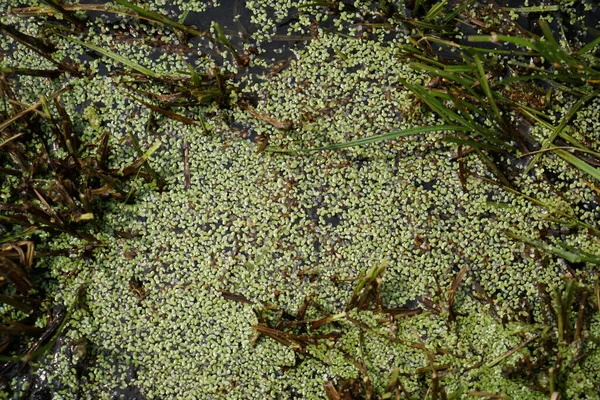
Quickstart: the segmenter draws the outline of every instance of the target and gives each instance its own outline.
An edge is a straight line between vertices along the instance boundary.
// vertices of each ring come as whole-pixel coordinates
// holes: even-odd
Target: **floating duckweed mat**
[[[62,2],[66,10],[87,23],[82,33],[41,4],[25,11],[18,3],[4,4],[2,22],[40,38],[51,37],[57,50],[48,61],[9,35],[1,35],[2,67],[61,71],[60,79],[18,74],[13,78],[15,95],[26,105],[67,85],[71,86],[59,97],[84,143],[109,135],[111,169],[121,170],[133,164],[139,168],[126,203],[107,199],[94,235],[100,243],[92,256],[61,255],[41,258],[36,267],[47,271],[41,283],[53,304],[73,307],[63,333],[49,353],[28,363],[30,373],[4,379],[3,397],[141,399],[189,398],[206,399],[492,398],[541,399],[559,394],[569,399],[600,397],[600,291],[598,287],[598,182],[556,153],[544,153],[526,174],[527,158],[504,152],[482,157],[459,142],[442,117],[400,82],[434,88],[428,73],[411,67],[405,52],[412,29],[425,28],[442,11],[417,0],[412,21],[403,2],[247,2],[245,8],[236,1],[219,6],[234,11],[199,37],[186,37],[151,13],[183,23],[220,9],[217,4],[185,2],[166,7],[160,2],[139,2],[143,15],[120,1],[90,13],[88,5]],[[565,131],[592,152],[598,151],[599,101],[597,97],[583,104]],[[425,126],[440,126],[440,131],[404,136],[341,150],[304,151]],[[579,99],[566,86],[554,90],[548,112],[556,125]],[[87,241],[62,233],[43,243],[47,252],[84,247]],[[554,133],[552,124],[537,124],[530,129],[531,138],[540,144]],[[233,35],[236,20],[249,19],[246,39]],[[472,23],[480,6],[467,2],[462,18]],[[500,182],[489,164],[490,160],[510,177],[510,187]],[[140,148],[157,150],[140,161]],[[478,116],[482,125],[491,126],[489,116]],[[516,8],[511,13],[547,11]],[[568,5],[564,13],[577,13],[576,7]],[[287,32],[296,47],[282,39]],[[3,315],[15,311],[2,305]],[[390,6],[396,20],[386,17]]]

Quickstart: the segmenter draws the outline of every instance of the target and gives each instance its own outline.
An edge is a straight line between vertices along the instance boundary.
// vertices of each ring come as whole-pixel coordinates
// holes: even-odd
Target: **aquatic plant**
[[[515,80],[512,88],[486,72],[502,70],[485,51],[472,53],[452,28],[458,22],[488,37],[504,13],[551,13],[555,4],[526,11],[484,8],[477,2],[414,2],[412,9],[402,2],[246,2],[247,8],[232,7],[235,22],[256,21],[238,36],[226,19],[197,30],[205,11],[220,13],[207,2],[121,2],[109,5],[58,4],[86,26],[82,31],[55,6],[3,9],[3,23],[14,28],[0,38],[0,45],[12,50],[0,63],[16,84],[11,86],[22,113],[45,95],[49,113],[41,105],[6,126],[19,134],[23,122],[39,125],[49,144],[57,141],[49,114],[63,136],[61,113],[51,96],[67,82],[71,85],[56,102],[68,114],[74,138],[87,145],[47,147],[57,166],[66,159],[98,168],[116,181],[113,189],[91,197],[92,219],[70,220],[71,212],[85,206],[71,193],[75,209],[54,204],[55,190],[45,186],[40,193],[63,224],[42,213],[48,224],[13,240],[34,239],[40,256],[30,279],[68,316],[53,333],[49,355],[36,357],[30,381],[10,380],[16,394],[97,397],[349,398],[470,397],[546,398],[555,393],[571,399],[598,392],[598,314],[596,308],[597,184],[576,165],[594,165],[598,144],[589,132],[597,128],[597,97],[584,100],[594,82]],[[498,115],[531,122],[525,149],[520,149]],[[72,177],[78,192],[103,187],[101,178],[79,172]],[[102,241],[90,258],[83,247],[82,232]],[[464,54],[438,52],[439,39],[460,44]],[[504,35],[534,40],[510,24]],[[556,133],[555,142],[537,153],[535,146]],[[5,253],[18,263],[17,251],[15,242]],[[543,154],[527,173],[525,163],[537,154]],[[530,109],[518,106],[531,91]],[[47,212],[38,196],[26,199]],[[515,59],[531,50],[514,47]],[[570,137],[586,147],[574,152]],[[110,149],[102,168],[96,163]],[[548,97],[545,84],[555,88]]]
[[[11,378],[28,368],[29,364],[54,346],[76,304],[66,307],[54,306],[46,291],[52,286],[47,280],[45,270],[36,267],[40,258],[67,255],[88,257],[101,242],[96,236],[103,211],[102,199],[112,198],[122,201],[132,201],[135,186],[126,183],[134,177],[145,177],[142,167],[160,184],[161,180],[150,167],[148,160],[161,144],[156,144],[145,152],[137,145],[140,156],[131,164],[120,170],[109,168],[108,160],[110,155],[109,132],[104,132],[95,143],[83,143],[60,97],[71,89],[69,85],[47,96],[41,95],[38,101],[30,105],[21,102],[14,91],[20,76],[58,77],[61,71],[51,74],[31,73],[30,69],[5,71],[1,78],[2,120],[0,127],[0,160],[3,177],[0,193],[0,227],[2,231],[0,257],[1,345],[2,385],[7,387]],[[49,251],[47,245],[63,233],[82,240],[77,248],[65,248]],[[42,45],[31,40],[30,46],[36,44],[41,50]]]

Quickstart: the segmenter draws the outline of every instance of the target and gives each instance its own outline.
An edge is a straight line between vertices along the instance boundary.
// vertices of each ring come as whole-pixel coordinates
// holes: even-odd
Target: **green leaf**
[[[553,151],[553,152],[583,172],[591,176],[596,180],[600,181],[600,170],[592,166],[583,160],[568,152],[561,149],[557,149]]]
[[[333,150],[361,146],[372,143],[393,139],[398,137],[414,135],[424,133],[442,131],[465,131],[466,128],[454,125],[440,125],[436,126],[425,126],[403,130],[389,132],[384,134],[360,139],[347,142],[314,148],[295,150],[289,150],[273,148],[268,148],[264,151],[275,153],[289,153],[293,154],[298,153],[311,153],[320,151]]]
[[[529,239],[519,235],[510,232],[506,232],[506,235],[512,238],[523,242],[542,250],[555,255],[564,259],[571,263],[577,263],[586,262],[596,264],[600,264],[600,257],[561,243],[561,247],[554,246],[540,241]]]
[[[72,37],[68,36],[60,35],[66,39],[93,50],[118,62],[125,65],[131,69],[148,76],[154,78],[159,78],[162,76],[153,71],[140,65],[133,61],[129,59],[111,51],[105,49],[101,47],[90,43],[86,43]]]

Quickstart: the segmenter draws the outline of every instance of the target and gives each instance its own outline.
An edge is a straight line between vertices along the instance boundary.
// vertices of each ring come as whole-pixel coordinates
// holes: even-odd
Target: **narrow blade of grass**
[[[502,117],[499,109],[494,99],[494,96],[490,88],[488,80],[485,72],[483,63],[479,55],[475,53],[474,57],[474,61],[476,69],[476,76],[486,96],[493,111],[495,117],[498,124],[502,124]]]
[[[411,63],[410,66],[414,69],[426,72],[434,76],[438,76],[458,83],[462,86],[461,87],[469,91],[473,96],[478,96],[471,87],[475,81],[466,77],[450,72],[434,67],[421,63]]]
[[[213,26],[217,34],[216,39],[227,48],[234,58],[236,62],[239,66],[243,66],[245,63],[239,55],[225,34],[220,26],[217,22],[213,22]]]
[[[484,143],[478,142],[473,140],[463,139],[455,137],[448,137],[444,138],[444,142],[455,143],[460,145],[464,145],[476,149],[480,149],[499,150],[496,148],[488,145]]]
[[[464,10],[471,6],[477,0],[469,0],[465,1],[458,7],[443,18],[444,23],[447,23],[453,19]]]
[[[178,23],[183,25],[188,16],[190,12],[189,10],[185,10],[180,16],[178,22]]]
[[[57,11],[68,21],[72,24],[81,32],[85,27],[85,23],[77,18],[69,11],[65,9],[55,0],[41,0],[43,3]]]
[[[425,16],[424,19],[426,22],[430,22],[434,19],[443,11],[445,6],[448,2],[447,0],[441,0],[432,6]]]
[[[444,104],[437,99],[434,95],[422,87],[417,85],[412,85],[401,79],[400,81],[406,88],[410,90],[425,103],[435,112],[449,124],[457,123],[461,125],[474,133],[477,133],[492,143],[500,147],[504,147],[505,143],[497,137],[496,133],[462,116],[450,109]]]
[[[588,230],[598,236],[600,236],[600,230],[586,222],[580,220],[574,216],[573,210],[568,207],[558,207],[552,204],[527,195],[509,187],[503,187],[503,189],[508,191],[529,201],[538,206],[545,208],[552,214],[565,219],[558,222],[568,225],[577,226]]]
[[[519,235],[509,232],[505,232],[505,234],[513,239],[523,242],[564,259],[571,263],[577,263],[586,262],[594,264],[600,264],[600,257],[571,247],[569,251],[565,248],[551,245],[540,241],[529,239]]]
[[[157,142],[152,146],[142,155],[130,165],[128,167],[124,168],[122,172],[122,176],[127,177],[131,175],[143,165],[144,165],[153,153],[160,148],[161,144],[160,142]]]
[[[518,158],[528,156],[543,152],[546,152],[558,150],[567,150],[580,152],[592,155],[593,156],[600,159],[600,152],[598,152],[584,148],[572,146],[561,146],[557,147],[552,147],[547,149],[539,150],[528,153],[523,154]]]
[[[494,34],[492,35],[474,35],[468,36],[468,41],[473,42],[480,42],[499,43],[501,42],[510,43],[533,50],[538,52],[538,47],[533,41],[518,37],[509,36],[507,35]]]
[[[600,36],[599,36],[581,48],[578,52],[579,55],[585,55],[591,52],[595,47],[600,45]]]
[[[501,181],[503,185],[510,188],[512,186],[510,182],[495,164],[483,151],[476,147],[474,149],[477,154],[484,163],[497,178]]]
[[[133,4],[126,0],[113,0],[117,3],[147,18],[163,24],[168,25],[172,27],[180,30],[186,33],[196,36],[209,36],[208,33],[202,32],[178,22],[173,21],[157,13],[152,12]]]
[[[486,364],[486,367],[490,368],[493,367],[503,360],[510,356],[521,349],[525,347],[534,341],[537,340],[538,336],[536,335],[516,346],[507,352],[491,361]]]
[[[197,121],[193,119],[170,111],[154,105],[143,100],[133,95],[128,96],[132,98],[141,104],[147,107],[151,110],[166,116],[189,125],[200,125],[204,128],[204,124],[201,119],[201,121]]]
[[[160,192],[166,185],[164,180],[159,176],[151,166],[147,159],[145,159],[143,165],[146,170],[152,177],[155,180]],[[129,135],[132,141],[133,146],[138,154],[138,157],[143,157],[144,155],[143,151],[134,133],[130,131]],[[148,128],[149,124],[145,125],[148,132]]]
[[[600,182],[600,170],[592,166],[583,160],[568,152],[556,148],[553,152],[577,168],[583,172],[591,176]]]
[[[451,131],[451,132],[468,130],[465,127],[453,125],[440,125],[436,126],[426,126],[390,132],[380,135],[355,140],[343,143],[336,144],[314,148],[294,150],[279,149],[270,147],[265,150],[265,151],[273,153],[287,153],[291,154],[304,153],[311,153],[321,151],[334,150],[347,148],[369,144],[392,139],[400,137],[432,132]]]
[[[128,67],[133,70],[138,72],[144,75],[157,79],[162,76],[149,69],[144,67],[133,61],[129,59],[111,51],[105,49],[101,47],[90,43],[86,43],[72,37],[68,36],[60,35],[66,39],[95,51],[120,63]]]
[[[2,31],[11,37],[18,42],[33,49],[35,49],[47,55],[53,53],[56,49],[53,44],[49,44],[39,38],[25,34],[16,29],[10,25],[6,25],[0,22],[0,31]]]
[[[10,142],[20,137],[25,134],[25,132],[21,132],[19,133],[14,135],[0,143],[0,148],[1,148]]]
[[[8,75],[24,75],[53,78],[59,76],[61,72],[57,69],[53,70],[31,69],[27,68],[20,68],[0,67],[0,73],[4,73]]]
[[[502,7],[503,10],[509,12],[513,11],[519,13],[535,13],[552,12],[560,10],[560,6],[556,5],[540,5],[542,6],[519,7]]]
[[[199,113],[199,119],[200,125],[201,125],[203,130],[206,135],[209,135],[210,132],[207,124],[203,114],[201,113]]]
[[[552,146],[554,140],[558,137],[578,111],[585,103],[600,94],[600,88],[586,96],[576,102],[563,117],[561,121],[558,126],[554,129],[553,133],[543,142],[540,150],[544,150]],[[543,153],[537,153],[532,159],[526,168],[524,173],[528,173],[539,160]]]
[[[468,37],[468,40],[472,42],[511,43],[515,45],[527,48],[536,52],[534,55],[542,56],[547,61],[553,64],[557,70],[565,69],[572,72],[571,76],[576,77],[583,72],[590,74],[594,76],[599,76],[600,72],[587,65],[582,64],[579,60],[566,52],[556,41],[547,22],[542,20],[539,24],[546,40],[542,41],[537,38],[527,39],[519,37],[495,34],[489,35],[473,35]]]
[[[43,103],[40,101],[36,103],[35,103],[26,109],[22,111],[5,121],[0,124],[0,132],[4,131],[3,130],[14,122],[21,118],[25,115],[37,109]],[[11,139],[6,140],[10,142]],[[6,143],[2,143],[3,146]]]

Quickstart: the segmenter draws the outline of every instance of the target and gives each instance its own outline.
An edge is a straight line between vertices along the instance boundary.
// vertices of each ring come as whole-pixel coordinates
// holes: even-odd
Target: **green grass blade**
[[[289,150],[273,148],[268,148],[264,151],[275,153],[288,153],[292,154],[299,153],[310,153],[322,151],[343,149],[352,147],[361,146],[368,144],[392,139],[404,136],[409,136],[423,133],[447,131],[466,131],[465,127],[453,125],[439,125],[437,126],[425,126],[403,130],[389,132],[384,134],[360,139],[347,142],[314,148],[295,150]]]
[[[503,42],[510,43],[536,51],[538,51],[537,45],[532,41],[519,37],[508,36],[506,35],[495,34],[493,35],[474,35],[468,36],[468,41],[473,42],[483,42],[498,43]]]
[[[217,34],[217,40],[227,48],[234,58],[238,65],[242,66],[244,62],[243,61],[229,40],[220,26],[217,22],[213,22],[213,26]]]
[[[540,150],[529,153],[524,154],[519,157],[522,157],[540,152],[546,152],[558,150],[567,150],[589,154],[595,157],[600,159],[600,152],[598,152],[584,148],[580,145],[581,146],[570,146],[554,147],[542,150]]]
[[[468,0],[464,2],[458,7],[443,18],[444,23],[447,23],[453,19],[464,10],[471,6],[477,0]]]
[[[447,65],[445,68],[446,71],[452,73],[468,73],[472,72],[472,67],[466,64],[458,64],[456,65]]]
[[[469,77],[465,77],[434,67],[421,63],[414,62],[410,64],[411,68],[422,71],[427,72],[431,75],[438,76],[459,83],[462,87],[470,92],[473,96],[477,96],[477,94],[471,87],[475,80]]]
[[[43,3],[47,5],[61,14],[64,18],[75,26],[76,26],[79,31],[83,30],[85,27],[85,23],[74,16],[71,12],[66,10],[62,7],[60,3],[55,0],[42,0],[42,4]]]
[[[140,65],[133,61],[129,59],[111,51],[105,49],[101,47],[90,43],[86,43],[72,37],[61,35],[63,37],[75,43],[93,50],[122,64],[144,75],[154,78],[160,78],[161,76],[153,71]]]
[[[472,140],[467,139],[463,139],[456,137],[447,137],[443,139],[445,143],[446,142],[453,143],[466,146],[471,147],[475,149],[481,149],[498,150],[498,149],[492,146],[479,142]]]
[[[509,232],[505,232],[506,235],[512,238],[523,242],[564,259],[572,263],[577,263],[586,262],[596,264],[600,264],[600,257],[571,247],[572,251],[570,251],[562,247],[550,245],[541,241],[534,240]]]
[[[568,152],[561,149],[557,149],[552,151],[553,152],[577,168],[581,171],[591,176],[595,179],[600,182],[600,170],[592,166],[583,160]]]
[[[201,113],[199,113],[199,118],[200,124],[203,130],[206,135],[209,135],[210,132],[207,124],[203,114]]]
[[[475,151],[480,158],[493,174],[501,181],[503,185],[510,188],[512,185],[510,182],[495,164],[491,158],[489,157],[482,151],[478,147],[474,147]]]
[[[494,96],[490,88],[488,80],[485,72],[484,67],[479,55],[475,53],[474,58],[476,76],[489,102],[495,117],[498,124],[502,124],[502,117],[499,109],[494,99]]]
[[[595,47],[600,45],[600,36],[599,36],[581,48],[578,52],[579,55],[585,55],[591,52]]]
[[[425,16],[423,21],[430,22],[438,16],[444,9],[444,8],[448,2],[448,0],[441,0],[432,6]]]
[[[436,98],[437,95],[444,96],[448,96],[447,94],[431,93],[419,85],[412,85],[400,78],[400,83],[410,90],[443,119],[449,124],[459,124],[471,131],[480,135],[492,143],[501,147],[505,145],[503,141],[499,139],[495,133],[479,124],[475,123],[472,119],[468,119],[451,110],[444,104]]]
[[[152,12],[133,4],[126,0],[113,0],[117,3],[147,18],[163,24],[168,25],[172,27],[180,30],[189,34],[196,36],[208,36],[208,34],[195,29],[178,22],[173,21],[157,13]]]
[[[502,9],[507,12],[528,13],[535,13],[552,12],[561,10],[559,5],[542,5],[540,6],[518,7],[503,7]]]
[[[551,147],[554,141],[561,133],[565,128],[581,107],[588,101],[600,94],[600,89],[595,91],[577,101],[571,108],[563,117],[560,123],[554,130],[550,137],[545,140],[542,144],[541,150]],[[532,159],[526,168],[524,172],[527,173],[531,170],[536,163],[538,163],[543,153],[537,153]]]
[[[410,90],[430,107],[434,111],[448,123],[458,123],[465,127],[475,130],[469,121],[450,110],[430,93],[425,89],[418,85],[412,85],[400,78],[400,83],[405,87]]]
[[[185,10],[181,15],[179,18],[178,23],[183,25],[188,16],[190,12],[189,10]]]

